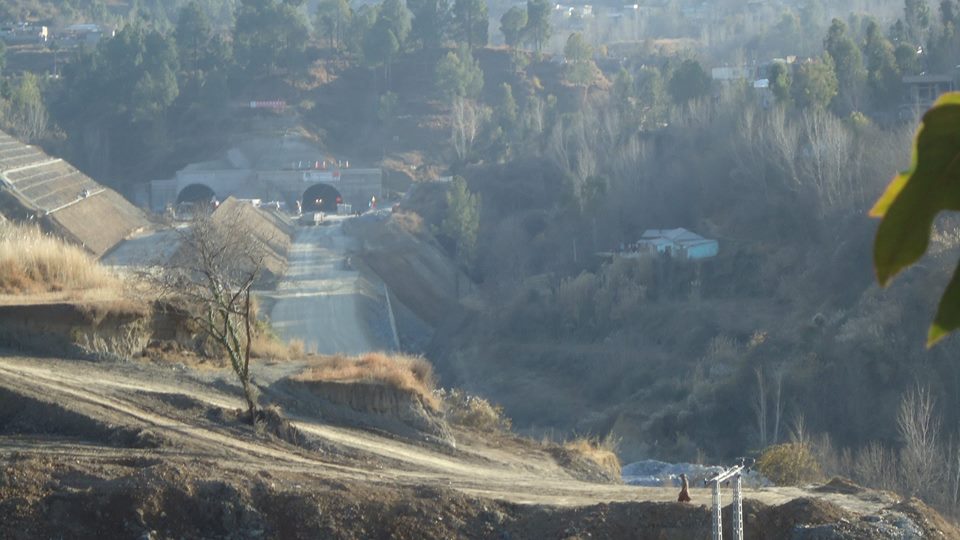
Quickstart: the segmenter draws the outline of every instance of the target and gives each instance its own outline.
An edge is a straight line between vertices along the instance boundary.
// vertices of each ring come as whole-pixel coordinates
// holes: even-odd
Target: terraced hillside
[[[99,184],[63,160],[51,157],[38,148],[25,144],[0,130],[0,214],[10,219],[22,221],[38,219],[46,229],[82,246],[97,256],[102,255],[130,234],[147,226],[148,222],[143,213],[116,192]]]

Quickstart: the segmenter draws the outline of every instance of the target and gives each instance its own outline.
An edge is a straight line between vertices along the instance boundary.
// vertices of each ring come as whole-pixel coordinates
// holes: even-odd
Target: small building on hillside
[[[903,82],[906,87],[906,92],[909,105],[917,105],[922,110],[930,107],[940,95],[955,90],[956,86],[952,77],[948,75],[926,74],[911,76],[903,76]]]
[[[83,45],[95,45],[104,37],[112,37],[116,34],[114,30],[108,29],[96,24],[73,24],[64,28],[57,34],[57,40],[68,46]]]
[[[711,69],[711,76],[712,80],[723,83],[730,83],[738,81],[754,80],[756,74],[754,69],[746,66],[722,66],[720,67],[715,67]]]
[[[719,245],[717,240],[705,238],[684,228],[676,228],[674,229],[650,229],[645,231],[636,245],[636,251],[667,255],[674,259],[691,260],[701,260],[716,256],[719,251]]]
[[[45,43],[48,39],[48,26],[36,25],[28,23],[19,23],[14,25],[5,25],[0,28],[0,38],[7,44]]]

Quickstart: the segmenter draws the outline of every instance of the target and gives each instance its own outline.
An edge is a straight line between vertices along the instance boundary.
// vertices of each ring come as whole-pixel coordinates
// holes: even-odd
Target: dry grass
[[[618,479],[621,475],[621,463],[616,453],[617,441],[613,438],[608,436],[602,439],[595,437],[580,437],[567,441],[563,445],[564,449],[576,456],[580,457],[593,463],[613,477]]]
[[[258,359],[283,360],[299,359],[304,357],[305,352],[305,348],[302,340],[293,340],[286,344],[270,332],[256,332],[251,341],[251,356]]]
[[[388,355],[384,353],[371,353],[355,357],[338,355],[318,358],[313,365],[292,379],[300,382],[369,381],[381,383],[417,395],[425,405],[436,411],[440,410],[440,400],[434,393],[435,382],[432,365],[424,358],[399,355]]]
[[[275,360],[287,360],[303,358],[305,350],[302,340],[295,340],[285,343],[276,335],[267,318],[261,316],[261,306],[258,298],[254,295],[251,299],[251,312],[255,314],[256,318],[253,322],[254,333],[251,343],[251,356],[255,358]]]
[[[288,352],[292,358],[303,358],[306,353],[306,347],[304,341],[300,339],[293,339],[288,342],[287,347]]]
[[[38,228],[13,225],[5,222],[0,224],[0,294],[22,294],[95,289],[122,289],[120,281],[80,248],[70,245],[55,237],[42,233]]]
[[[448,420],[455,425],[484,432],[510,432],[513,422],[504,413],[503,406],[492,404],[487,400],[478,396],[471,395],[460,389],[445,390],[441,389],[434,393],[443,403],[444,411]]]
[[[290,352],[288,347],[272,335],[264,333],[255,333],[251,340],[250,353],[253,358],[276,360],[290,360]]]

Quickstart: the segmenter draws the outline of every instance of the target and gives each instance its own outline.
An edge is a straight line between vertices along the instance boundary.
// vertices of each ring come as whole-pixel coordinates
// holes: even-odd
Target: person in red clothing
[[[681,484],[681,490],[678,497],[678,502],[687,503],[692,502],[688,491],[689,487],[687,478],[685,474],[680,474]]]

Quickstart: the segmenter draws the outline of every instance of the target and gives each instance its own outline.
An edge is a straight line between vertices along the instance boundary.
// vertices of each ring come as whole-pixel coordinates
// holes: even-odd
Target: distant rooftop
[[[693,232],[683,228],[674,229],[649,229],[644,232],[637,244],[638,249],[654,250],[659,253],[667,253],[674,257],[680,257],[688,259],[702,259],[717,256],[719,244],[716,240],[705,238]]]

